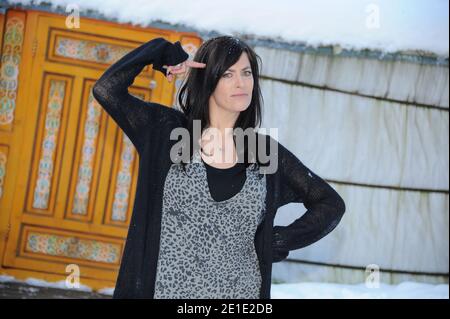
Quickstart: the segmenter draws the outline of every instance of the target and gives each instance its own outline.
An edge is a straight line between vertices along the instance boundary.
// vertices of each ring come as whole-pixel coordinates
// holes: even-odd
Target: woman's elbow
[[[102,81],[98,80],[97,80],[93,86],[92,91],[92,93],[95,99],[100,102],[100,101],[104,100],[107,95],[107,93],[105,85],[103,85]]]
[[[341,218],[343,216],[346,210],[346,206],[345,202],[341,196],[339,195],[337,195],[336,198],[336,204],[335,204],[337,216],[338,214]]]

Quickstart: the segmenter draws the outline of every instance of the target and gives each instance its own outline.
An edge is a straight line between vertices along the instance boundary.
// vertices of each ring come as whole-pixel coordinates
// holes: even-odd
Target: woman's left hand
[[[287,258],[289,254],[289,249],[286,248],[287,244],[283,238],[279,230],[283,227],[278,226],[274,226],[273,229],[273,238],[272,242],[273,262],[279,262]]]

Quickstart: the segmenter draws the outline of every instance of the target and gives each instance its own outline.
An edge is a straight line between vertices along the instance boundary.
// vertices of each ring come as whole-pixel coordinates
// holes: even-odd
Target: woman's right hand
[[[205,68],[207,64],[190,60],[187,60],[175,66],[169,66],[165,65],[162,67],[166,69],[166,76],[169,82],[173,82],[172,81],[176,75],[180,74],[184,74],[188,69],[188,67],[193,68]]]

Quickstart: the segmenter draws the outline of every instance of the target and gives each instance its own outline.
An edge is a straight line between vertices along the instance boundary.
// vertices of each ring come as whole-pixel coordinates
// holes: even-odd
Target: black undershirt
[[[211,196],[215,201],[223,201],[231,198],[239,192],[242,188],[245,182],[246,178],[246,163],[237,163],[232,167],[223,169],[214,167],[208,164],[202,159],[207,171],[208,184]]]

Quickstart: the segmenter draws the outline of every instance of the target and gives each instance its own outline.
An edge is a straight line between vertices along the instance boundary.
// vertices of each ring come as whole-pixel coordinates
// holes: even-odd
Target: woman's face
[[[209,100],[210,104],[231,112],[240,112],[246,110],[251,103],[254,80],[249,59],[246,52],[243,52],[238,61],[222,74],[214,91]]]

